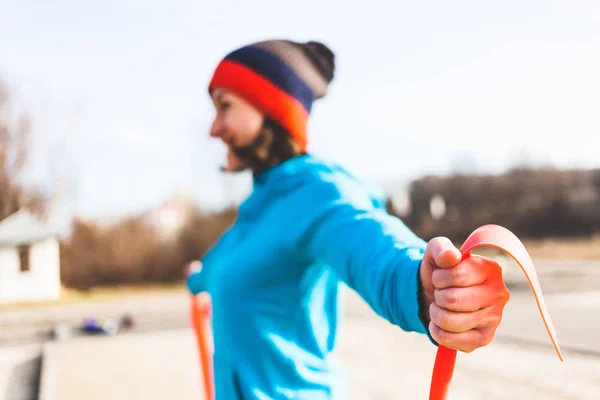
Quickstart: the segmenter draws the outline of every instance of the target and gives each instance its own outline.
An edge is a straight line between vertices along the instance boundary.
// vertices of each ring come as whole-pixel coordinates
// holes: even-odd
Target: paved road
[[[48,332],[59,322],[67,322],[76,325],[87,315],[95,315],[100,317],[113,316],[129,313],[137,317],[139,332],[173,329],[184,329],[188,327],[188,297],[184,290],[157,294],[130,296],[102,302],[64,306],[10,310],[2,309],[0,313],[0,400],[34,399],[32,386],[39,370],[39,345],[14,347],[16,343],[37,343],[47,339]],[[560,343],[567,357],[564,365],[573,365],[571,360],[579,360],[581,354],[600,356],[600,297],[600,262],[536,262],[549,311],[553,319]],[[509,265],[506,276],[512,295],[496,338],[494,346],[503,346],[503,355],[511,346],[535,343],[525,347],[537,356],[544,353],[547,366],[554,366],[555,357],[538,313],[531,293],[519,269]],[[351,325],[354,332],[374,329],[383,333],[388,326],[369,322],[375,316],[363,302],[351,293],[348,302],[346,323]],[[600,378],[582,376],[582,382],[573,379],[574,370],[559,369],[568,379],[585,388],[591,385],[599,391]],[[353,351],[346,352],[346,358],[351,360],[359,355],[366,359],[374,356],[375,352],[362,353]],[[378,361],[371,364],[351,363],[353,371],[362,368],[378,368]],[[589,360],[592,371],[600,371],[600,358],[592,356]],[[384,343],[392,347],[399,338],[395,336]],[[381,376],[385,376],[387,368],[380,368]],[[354,376],[353,381],[364,379],[359,374]],[[356,335],[346,336],[346,341],[351,340]],[[431,361],[429,357],[423,357],[427,364]],[[586,398],[565,396],[557,398]],[[523,365],[532,367],[528,360]],[[471,354],[468,359],[479,357]],[[487,350],[481,354],[493,354]],[[422,348],[417,354],[424,354]],[[562,375],[556,375],[559,382]],[[521,379],[516,375],[515,382]]]
[[[169,328],[184,328],[188,326],[188,298],[185,290],[114,298],[109,301],[61,306],[0,311],[0,347],[19,343],[34,342],[48,339],[48,333],[60,322],[67,322],[75,326],[81,323],[85,316],[94,315],[100,317],[118,316],[127,313],[136,316],[139,331]],[[569,348],[600,354],[600,326],[600,262],[565,261],[561,262],[546,261],[537,263],[542,289],[561,344]],[[511,292],[511,299],[506,309],[503,322],[496,338],[520,339],[545,344],[549,342],[537,310],[533,296],[519,268],[508,265],[506,279]],[[373,313],[350,293],[347,311],[350,316]]]
[[[530,399],[534,400],[575,399],[596,400],[600,391],[600,359],[570,354],[566,363],[561,363],[551,349],[535,348],[505,344],[499,341],[470,354],[459,353],[449,399],[465,400],[476,399]],[[349,372],[350,384],[353,389],[354,399],[427,399],[428,390],[435,353],[431,346],[419,336],[398,334],[397,330],[387,324],[371,323],[348,320],[343,339],[343,345],[340,355]]]
[[[0,310],[0,347],[12,346],[17,344],[38,343],[48,340],[53,329],[60,323],[66,323],[75,327],[79,326],[85,317],[94,316],[99,318],[116,317],[126,314],[133,315],[137,321],[139,330],[163,329],[168,328],[184,328],[188,326],[188,311],[189,299],[186,292],[182,289],[169,291],[145,293],[119,296],[106,300],[84,303],[38,307],[28,307]]]
[[[546,298],[565,356],[565,363],[559,361],[544,330],[530,292],[515,290],[505,313],[504,321],[496,340],[492,345],[470,354],[459,354],[450,399],[515,399],[550,400],[567,399],[596,400],[600,391],[600,356],[581,352],[595,353],[597,346],[593,339],[600,337],[599,325],[587,324],[588,331],[569,329],[571,323],[579,323],[600,310],[600,292],[565,293],[558,291],[548,293]],[[84,392],[90,400],[109,398],[116,400],[131,398],[165,399],[175,392],[180,399],[201,399],[200,374],[197,362],[193,337],[188,329],[124,335],[113,338],[83,338],[69,342],[52,344],[49,351],[60,366],[56,379],[56,396],[40,400],[79,399]],[[349,291],[346,320],[342,324],[339,357],[347,371],[353,399],[422,399],[427,397],[435,350],[422,336],[404,333],[376,316],[358,296]],[[522,338],[538,343],[534,346],[521,342]],[[93,366],[87,361],[92,357],[98,361]],[[516,343],[506,339],[511,337],[520,338]],[[150,388],[146,382],[154,382]]]
[[[46,346],[44,358],[51,361],[52,367],[44,369],[42,385],[43,389],[39,400],[101,400],[158,399],[201,400],[201,373],[197,360],[196,348],[192,331],[187,330],[165,331],[140,334],[128,334],[112,337],[86,337],[67,342],[55,342]]]
[[[600,260],[552,260],[536,259],[534,262],[539,280],[544,293],[569,292],[589,291],[600,290]],[[527,281],[520,267],[510,257],[498,257],[500,263],[504,268],[504,277],[507,284],[513,291],[530,290]]]
[[[148,400],[177,399],[201,399],[200,375],[193,336],[189,329],[138,334],[130,334],[109,338],[81,338],[68,342],[56,342],[47,347],[47,357],[52,358],[55,366],[52,391],[39,400],[92,400],[101,399],[122,400],[136,398]],[[599,358],[572,355],[562,364],[550,349],[496,343],[470,354],[459,354],[449,399],[467,399],[596,400],[600,391]],[[338,356],[346,369],[350,386],[351,400],[370,400],[423,399],[427,397],[435,349],[424,336],[403,333],[385,321],[372,317],[362,318],[347,318],[344,322]]]
[[[0,400],[37,400],[39,379],[41,364],[41,345],[27,345],[0,349]]]
[[[590,292],[567,293],[552,293],[545,296],[547,307],[552,319],[560,345],[566,349],[578,351],[584,353],[600,356],[600,291],[588,291]],[[498,337],[504,340],[511,339],[545,345],[550,345],[550,340],[540,317],[532,294],[528,292],[514,293],[505,310],[502,323],[497,333]]]

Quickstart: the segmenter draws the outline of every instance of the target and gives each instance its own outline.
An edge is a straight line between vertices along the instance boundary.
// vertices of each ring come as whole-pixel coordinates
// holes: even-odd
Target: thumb
[[[425,255],[432,264],[439,268],[449,268],[455,266],[461,261],[462,257],[460,250],[456,248],[450,240],[446,237],[437,237],[430,240],[426,248]]]

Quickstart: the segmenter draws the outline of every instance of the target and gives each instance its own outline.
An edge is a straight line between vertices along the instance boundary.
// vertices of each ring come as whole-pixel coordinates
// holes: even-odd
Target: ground
[[[193,334],[188,328],[137,334],[130,334],[108,338],[82,338],[68,342],[51,344],[47,348],[47,355],[55,366],[54,375],[47,374],[55,383],[54,396],[41,400],[115,399],[202,399],[201,378]],[[530,399],[534,400],[575,399],[594,400],[600,391],[600,358],[565,350],[565,362],[561,363],[546,337],[541,339],[535,346],[498,340],[489,346],[469,354],[459,353],[449,399]],[[427,398],[433,363],[436,350],[424,336],[405,333],[374,315],[360,299],[350,293],[348,313],[341,330],[341,344],[338,355],[347,372],[353,400],[369,399],[386,400]],[[517,309],[506,310],[509,315],[518,313]]]
[[[51,305],[2,308],[0,316],[0,400],[36,399],[42,341],[48,340],[43,334],[61,321],[77,325],[86,316],[116,316],[126,313],[133,315],[138,323],[134,333],[121,334],[114,337],[83,337],[64,342],[47,342],[42,391],[45,400],[145,398],[143,399],[201,398],[200,375],[194,338],[189,328],[188,297],[182,286],[141,290],[113,289],[85,295],[75,293],[67,300]],[[544,330],[531,293],[519,269],[507,262],[505,279],[511,291],[511,299],[504,314],[503,322],[492,344],[471,354],[459,354],[451,395],[451,399],[597,399],[600,392],[600,321],[596,316],[600,315],[600,262],[577,260],[535,260],[539,277],[565,359],[564,364],[559,361]],[[426,399],[435,350],[424,337],[403,333],[377,316],[351,291],[342,330],[339,356],[347,370],[353,399]]]

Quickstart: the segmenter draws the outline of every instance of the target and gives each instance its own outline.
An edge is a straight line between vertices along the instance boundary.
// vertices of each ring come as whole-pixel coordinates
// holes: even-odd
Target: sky
[[[16,108],[29,111],[34,121],[34,160],[27,179],[49,186],[60,183],[64,193],[58,203],[77,214],[99,219],[154,207],[178,191],[190,192],[204,207],[218,207],[243,198],[251,188],[248,174],[226,178],[218,171],[224,155],[223,145],[207,137],[213,111],[205,88],[219,59],[235,48],[262,39],[320,40],[336,53],[336,75],[327,97],[315,103],[310,122],[309,151],[341,164],[359,175],[377,182],[408,182],[428,174],[444,174],[459,170],[476,173],[499,173],[519,163],[567,168],[600,168],[600,3],[593,1],[403,1],[242,1],[134,0],[74,1],[0,0],[0,76],[10,87]]]

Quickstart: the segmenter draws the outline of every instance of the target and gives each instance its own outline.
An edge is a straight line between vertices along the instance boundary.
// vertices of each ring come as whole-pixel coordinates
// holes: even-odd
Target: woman
[[[228,149],[225,171],[236,172],[250,169],[253,174],[253,192],[240,206],[238,219],[200,262],[191,263],[186,284],[192,293],[208,292],[212,298],[213,314],[215,384],[217,399],[346,399],[344,376],[332,354],[336,344],[338,323],[341,317],[342,288],[347,285],[354,290],[382,317],[403,330],[421,333],[433,343],[468,352],[485,345],[492,339],[508,297],[499,266],[489,259],[473,257],[461,261],[460,253],[447,238],[436,238],[427,243],[416,236],[398,219],[386,213],[381,199],[359,180],[339,166],[320,159],[307,152],[307,124],[313,102],[325,96],[334,75],[334,54],[326,45],[316,42],[298,43],[282,39],[251,44],[231,52],[216,68],[208,89],[217,112],[209,135],[223,141]]]

